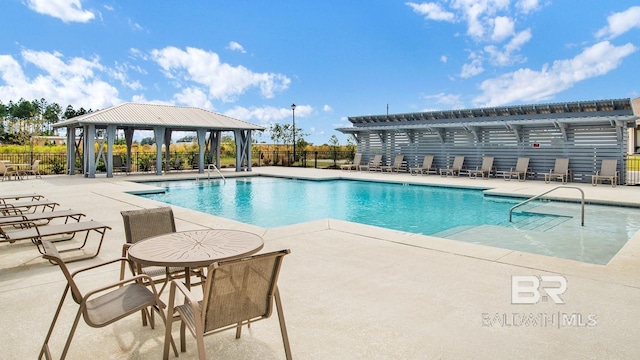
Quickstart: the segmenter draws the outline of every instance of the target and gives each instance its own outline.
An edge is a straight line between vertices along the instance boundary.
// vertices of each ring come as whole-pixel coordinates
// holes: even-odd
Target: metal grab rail
[[[220,175],[226,185],[226,179],[222,174],[218,168],[217,168],[215,164],[208,164],[207,166],[207,170],[208,180],[210,180],[210,178],[211,168],[215,169],[219,175]]]
[[[560,188],[570,188],[577,189],[581,194],[581,226],[584,226],[584,208],[585,200],[584,191],[580,188],[572,186],[557,186],[543,193],[530,198],[510,208],[509,213],[509,222],[512,222],[512,214],[514,209],[523,205],[529,202],[537,199]]]

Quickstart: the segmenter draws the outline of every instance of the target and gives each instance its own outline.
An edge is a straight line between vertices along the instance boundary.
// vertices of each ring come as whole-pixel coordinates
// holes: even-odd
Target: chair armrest
[[[144,279],[150,287],[151,286],[153,292],[156,297],[158,296],[157,292],[150,276],[141,274],[131,278],[126,279],[98,288],[92,290],[86,293],[83,297],[83,301],[86,301],[94,294],[102,292],[111,288],[121,287],[121,286],[132,282],[141,283]]]
[[[74,277],[79,273],[98,268],[107,265],[112,264],[117,262],[126,261],[128,262],[129,260],[125,258],[118,258],[111,260],[100,263],[87,267],[77,270],[70,275]]]
[[[200,313],[198,302],[199,301],[187,288],[185,284],[178,280],[172,280],[171,283],[169,297],[169,307],[167,310],[167,318],[171,319],[173,317],[175,300],[176,296],[176,289],[180,291],[185,299],[185,303],[189,304],[195,317],[195,321],[199,322],[200,317],[196,315]]]

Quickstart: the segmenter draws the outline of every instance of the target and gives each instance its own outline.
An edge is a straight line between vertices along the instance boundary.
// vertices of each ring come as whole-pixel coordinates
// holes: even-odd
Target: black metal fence
[[[339,168],[340,165],[353,159],[353,152],[349,151],[298,151],[294,160],[292,151],[263,151],[255,150],[252,154],[252,166],[282,166],[328,168]],[[28,164],[33,164],[35,160],[40,160],[39,169],[41,174],[65,174],[67,167],[66,153],[37,153],[0,153],[0,160],[5,160],[11,163]],[[164,152],[162,162],[166,168],[175,169],[176,159],[180,159],[178,169],[198,169],[198,152],[171,152],[168,161]],[[156,159],[156,153],[140,152],[133,152],[131,156],[131,163],[129,167],[131,172],[146,172],[155,171]],[[235,167],[235,156],[230,157],[222,157],[220,167]],[[106,165],[101,157],[97,162],[97,172],[106,172]],[[78,173],[82,172],[82,160],[77,157],[75,167]],[[114,156],[120,156],[124,165],[126,162],[126,153],[115,153]],[[205,154],[205,164],[212,163],[209,154]]]

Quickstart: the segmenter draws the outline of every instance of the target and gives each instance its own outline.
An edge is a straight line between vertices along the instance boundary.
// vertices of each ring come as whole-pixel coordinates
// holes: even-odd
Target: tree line
[[[22,145],[28,143],[31,135],[44,136],[49,136],[54,135],[53,126],[57,122],[92,112],[92,109],[87,110],[83,108],[76,110],[69,104],[64,110],[57,102],[49,103],[43,98],[30,101],[20,98],[16,103],[12,99],[6,105],[0,99],[0,143],[5,144],[13,144]]]

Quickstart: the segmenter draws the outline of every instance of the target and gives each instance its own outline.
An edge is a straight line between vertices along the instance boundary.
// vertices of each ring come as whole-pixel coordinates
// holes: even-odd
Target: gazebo
[[[165,144],[166,160],[170,156],[169,147],[173,131],[196,131],[198,146],[198,173],[204,173],[205,166],[204,161],[206,152],[209,152],[216,165],[220,165],[220,147],[221,133],[227,130],[234,133],[236,149],[236,171],[251,171],[252,130],[262,131],[266,128],[220,114],[198,108],[151,104],[124,103],[112,107],[72,118],[55,124],[54,128],[67,128],[67,174],[76,174],[75,158],[82,143],[82,153],[84,176],[91,178],[95,177],[98,162],[101,158],[106,166],[107,177],[113,177],[113,146],[117,130],[124,130],[127,152],[126,166],[131,167],[131,149],[135,130],[150,130],[154,132],[156,149],[156,174],[161,176],[163,169],[162,148]],[[99,145],[96,154],[94,143]],[[106,155],[103,149],[106,142]]]

